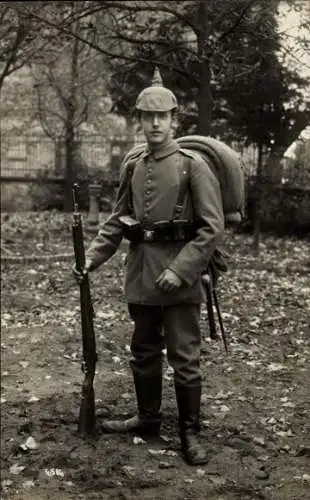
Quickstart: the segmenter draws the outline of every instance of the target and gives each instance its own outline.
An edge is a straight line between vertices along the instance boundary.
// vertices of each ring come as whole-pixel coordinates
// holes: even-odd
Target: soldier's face
[[[141,111],[141,123],[144,133],[149,144],[150,145],[158,146],[164,143],[171,137],[172,131],[173,121],[173,117],[171,111],[165,112],[157,112]]]

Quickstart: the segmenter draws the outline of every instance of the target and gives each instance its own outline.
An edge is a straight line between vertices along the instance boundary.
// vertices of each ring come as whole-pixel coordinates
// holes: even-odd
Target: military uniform
[[[175,141],[171,140],[163,149],[152,153],[146,149],[136,163],[131,185],[134,217],[146,227],[155,222],[173,219],[180,190],[185,191],[185,201],[177,218],[193,220],[194,216],[200,220],[201,226],[195,239],[185,244],[181,242],[130,244],[127,259],[125,286],[125,298],[130,303],[153,305],[168,305],[184,303],[200,303],[205,299],[200,277],[221,238],[223,230],[223,217],[219,182],[203,161],[195,157],[191,152],[183,151]],[[88,251],[87,255],[96,267],[113,255],[120,243],[123,235],[119,217],[129,213],[128,189],[121,184],[127,183],[126,166],[121,175],[120,197],[111,216],[103,225]],[[169,296],[155,285],[156,280],[165,268],[169,268],[184,280],[184,286]]]
[[[172,138],[162,148],[152,152],[148,147],[137,159],[132,177],[129,180],[127,164],[122,167],[118,198],[112,214],[102,226],[86,254],[92,269],[107,261],[117,249],[123,237],[123,229],[119,218],[132,212],[134,216],[146,229],[159,221],[169,221],[173,219],[199,220],[199,228],[195,237],[190,241],[174,241],[159,243],[145,241],[138,244],[130,243],[127,258],[124,289],[129,311],[135,325],[131,346],[132,358],[131,362],[140,414],[126,423],[108,422],[103,427],[113,431],[135,430],[158,431],[160,424],[161,389],[162,381],[162,349],[166,344],[169,363],[173,367],[179,415],[180,433],[183,447],[187,453],[192,443],[187,438],[192,433],[198,436],[201,388],[200,359],[200,304],[205,298],[200,274],[205,270],[214,251],[223,236],[224,220],[219,182],[206,163],[190,151],[182,150]],[[182,281],[181,287],[172,293],[167,293],[158,287],[156,280],[165,269],[171,269]],[[191,454],[190,463],[205,463],[201,453]],[[184,193],[182,206],[177,206],[180,192]]]

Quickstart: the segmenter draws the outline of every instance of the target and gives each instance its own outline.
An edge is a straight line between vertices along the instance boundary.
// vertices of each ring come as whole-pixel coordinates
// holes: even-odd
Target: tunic
[[[206,269],[215,249],[221,241],[224,231],[224,219],[219,181],[205,161],[190,151],[181,149],[176,141],[172,140],[161,149],[153,152],[146,148],[137,160],[131,181],[132,203],[135,218],[143,223],[171,220],[174,216],[179,190],[184,188],[185,196],[184,203],[178,219],[199,219],[200,225],[196,237],[189,242],[180,242],[158,243],[145,242],[138,245],[129,244],[126,267],[124,289],[127,302],[147,305],[200,304],[205,298],[200,276]],[[119,220],[120,216],[129,214],[129,190],[127,186],[127,165],[121,168],[120,183],[116,204],[111,215],[101,226],[97,235],[92,242],[86,254],[87,259],[91,261],[91,270],[105,262],[114,254],[121,242],[123,236],[122,227]],[[175,272],[182,280],[182,286],[176,291],[167,293],[157,287],[156,281],[160,274],[167,268]]]

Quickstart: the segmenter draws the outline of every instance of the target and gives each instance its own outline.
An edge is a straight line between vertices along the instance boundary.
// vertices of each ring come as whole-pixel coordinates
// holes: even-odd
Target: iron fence
[[[26,211],[32,208],[39,198],[43,198],[42,206],[50,205],[49,198],[44,204],[44,197],[50,198],[47,193],[51,190],[51,197],[55,196],[60,204],[65,178],[66,153],[64,141],[60,138],[54,141],[42,134],[32,135],[7,133],[2,135],[0,153],[1,163],[1,211]],[[104,197],[108,195],[110,187],[118,182],[121,158],[131,146],[126,137],[115,137],[111,138],[96,134],[97,135],[86,135],[78,137],[75,144],[75,167],[84,183],[91,182],[97,180],[104,185]],[[257,162],[257,151],[255,147],[241,149],[239,144],[233,143],[232,147],[238,151],[245,166],[245,173],[246,179],[251,179],[255,175]],[[269,180],[273,183],[281,183],[281,166],[280,157],[272,156],[266,159],[264,171],[268,173]],[[144,142],[142,135],[135,137],[135,144]]]
[[[32,197],[34,192],[36,199],[41,189],[41,197],[47,196],[48,190],[46,186],[53,186],[50,190],[56,194],[62,191],[65,180],[65,172],[66,156],[64,139],[53,140],[43,135],[27,135],[7,134],[1,136],[1,211],[27,211],[33,207],[33,201]],[[105,179],[108,185],[113,180],[118,179],[119,174],[118,170],[121,158],[129,146],[127,139],[123,137],[108,138],[100,135],[89,135],[82,137],[78,137],[74,146],[74,167],[84,184],[87,179],[92,180],[96,175],[100,175],[100,180]]]

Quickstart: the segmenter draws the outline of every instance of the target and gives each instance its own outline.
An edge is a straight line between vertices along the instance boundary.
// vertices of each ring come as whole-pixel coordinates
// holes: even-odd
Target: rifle
[[[82,387],[81,402],[79,417],[78,430],[81,434],[90,434],[94,432],[96,422],[95,411],[95,398],[93,384],[97,359],[95,336],[93,322],[94,313],[91,298],[89,280],[87,273],[84,279],[80,284],[80,305],[82,334],[83,354],[82,371],[84,374],[84,379]],[[77,271],[82,272],[85,266],[85,252],[83,234],[82,217],[78,207],[78,184],[74,184],[73,189],[73,204],[74,208],[73,217],[72,232],[74,251]]]
[[[228,345],[223,323],[221,312],[215,287],[213,285],[212,271],[207,274],[206,272],[202,277],[203,285],[205,289],[207,300],[206,304],[207,308],[208,320],[209,324],[210,338],[213,340],[220,340],[216,330],[216,326],[213,308],[213,301],[215,306],[218,317],[219,324],[222,338],[226,354],[228,353]]]

